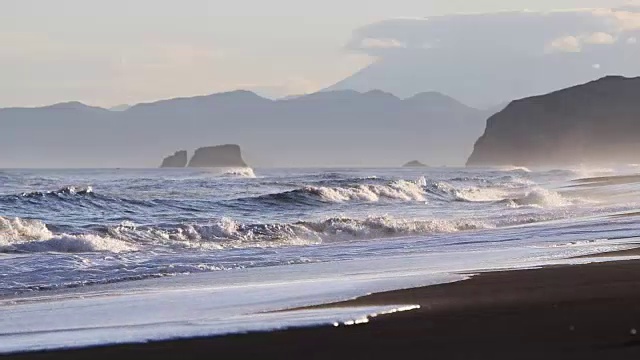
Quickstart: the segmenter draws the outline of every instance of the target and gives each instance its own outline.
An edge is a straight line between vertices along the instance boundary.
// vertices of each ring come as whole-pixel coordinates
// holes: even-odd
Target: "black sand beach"
[[[359,358],[367,359],[414,358],[447,359],[640,359],[640,261],[630,260],[586,265],[551,267],[542,269],[485,273],[462,282],[376,294],[329,306],[343,306],[393,304],[421,304],[421,309],[372,319],[370,323],[356,326],[322,327],[184,340],[9,355],[12,359],[67,359],[112,358],[125,356],[180,359],[205,358],[308,359],[336,359]]]

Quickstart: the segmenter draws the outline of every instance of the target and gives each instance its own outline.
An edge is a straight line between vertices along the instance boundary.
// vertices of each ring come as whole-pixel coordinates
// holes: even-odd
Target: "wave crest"
[[[509,205],[513,207],[527,206],[542,207],[559,207],[571,205],[573,202],[563,196],[559,193],[554,191],[541,188],[535,188],[521,197],[513,199],[506,200]]]
[[[257,177],[256,176],[253,169],[248,167],[244,167],[246,168],[232,168],[224,170],[224,171],[221,176],[234,177],[253,178]]]
[[[93,188],[90,186],[79,186],[81,187],[73,186],[67,186],[60,189],[54,191],[50,191],[42,192],[41,191],[27,192],[20,194],[21,197],[26,198],[31,198],[53,196],[60,197],[67,196],[80,195],[80,196],[93,194]]]
[[[377,202],[385,199],[390,200],[413,201],[426,201],[424,190],[418,183],[402,180],[398,180],[387,185],[363,184],[351,187],[320,187],[308,186],[301,190],[320,197],[323,201],[338,203],[352,201]]]
[[[366,239],[397,237],[415,235],[424,235],[482,229],[492,227],[480,221],[457,219],[450,220],[442,219],[420,220],[398,219],[388,216],[373,216],[362,220],[345,217],[340,217],[332,218],[319,222],[311,222],[301,223],[299,224],[315,232],[325,241],[357,240]]]
[[[244,224],[228,218],[224,218],[205,224],[182,224],[163,227],[140,226],[127,222],[111,227],[107,227],[98,233],[76,234],[53,234],[42,221],[16,218],[10,219],[0,217],[0,252],[58,252],[71,253],[94,252],[112,252],[116,253],[134,251],[146,246],[155,247],[213,249],[296,246],[356,240],[370,240],[418,235],[428,235],[489,228],[493,226],[480,221],[461,219],[435,219],[425,220],[399,219],[389,216],[373,216],[363,219],[344,217],[335,217],[320,221],[304,221],[293,223]]]
[[[346,217],[336,217],[314,222],[306,221],[293,223],[243,224],[227,217],[208,224],[184,224],[170,229],[123,227],[112,230],[112,235],[129,240],[165,242],[170,241],[175,245],[191,247],[224,249],[225,248],[274,247],[297,245],[311,245],[323,243],[358,240],[368,240],[416,235],[425,235],[487,228],[492,227],[479,221],[465,220],[414,220],[398,219],[388,216],[374,216],[363,219],[357,219]]]
[[[271,194],[258,197],[258,199],[267,200],[279,200],[303,203],[307,203],[311,200],[319,200],[323,202],[334,203],[340,203],[353,201],[368,202],[377,202],[385,200],[390,201],[426,201],[426,193],[424,189],[427,180],[423,177],[415,181],[397,180],[392,181],[387,184],[361,184],[331,187],[327,186],[306,186],[302,188],[282,193]]]
[[[71,235],[69,234],[53,234],[43,222],[36,220],[17,218],[6,218],[0,216],[0,252],[61,252],[70,253],[93,252],[119,252],[132,251],[137,248],[121,240],[90,234]]]
[[[508,193],[502,189],[488,187],[482,188],[470,186],[466,187],[457,187],[445,182],[437,182],[432,185],[432,193],[438,195],[447,199],[451,199],[456,201],[471,202],[492,202],[504,200]]]
[[[532,171],[528,168],[523,166],[506,166],[498,168],[500,171],[511,172],[522,172],[529,173]]]

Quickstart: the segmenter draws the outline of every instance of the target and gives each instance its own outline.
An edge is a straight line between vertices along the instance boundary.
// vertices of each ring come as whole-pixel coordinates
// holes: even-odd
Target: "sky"
[[[104,107],[241,89],[253,90],[262,95],[275,98],[287,95],[314,92],[334,84],[389,55],[388,49],[406,48],[406,39],[426,38],[424,33],[435,29],[412,25],[414,19],[439,18],[444,25],[437,29],[445,31],[459,19],[456,14],[489,14],[506,11],[525,12],[543,12],[587,8],[601,8],[596,17],[605,10],[625,5],[629,1],[603,0],[399,0],[332,0],[314,1],[288,0],[238,0],[232,1],[206,0],[118,0],[104,1],[82,0],[0,0],[0,107],[37,106],[73,100]],[[562,19],[569,27],[544,45],[546,52],[580,52],[591,45],[632,43],[634,37],[608,27],[604,30],[570,32],[584,22],[581,15]],[[619,13],[616,24],[635,24],[636,16]],[[403,41],[387,35],[401,31],[389,27],[400,21]],[[506,31],[505,36],[522,36],[522,42],[538,41],[526,34],[510,34]],[[545,30],[543,24],[523,30],[532,34]],[[498,17],[494,21],[506,21],[512,17]]]

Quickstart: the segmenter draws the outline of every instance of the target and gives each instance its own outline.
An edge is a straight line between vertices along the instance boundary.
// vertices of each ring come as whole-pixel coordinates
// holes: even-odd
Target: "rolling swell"
[[[279,206],[320,206],[328,204],[349,203],[404,202],[441,202],[484,203],[507,204],[511,207],[527,205],[545,207],[563,206],[573,203],[556,192],[544,190],[531,181],[525,178],[508,176],[502,176],[495,179],[477,178],[455,178],[448,181],[428,181],[423,177],[414,181],[406,180],[386,181],[374,178],[348,179],[323,181],[333,186],[308,185],[292,190],[251,197],[233,199],[231,203]]]
[[[0,205],[5,204],[21,209],[33,209],[34,214],[44,208],[52,211],[71,210],[75,208],[79,211],[94,211],[96,216],[105,211],[121,215],[123,221],[130,218],[126,215],[154,214],[163,211],[167,213],[174,212],[181,220],[197,213],[201,216],[223,216],[225,211],[237,209],[254,211],[266,206],[271,210],[318,209],[325,206],[339,204],[382,203],[386,204],[403,203],[418,203],[436,206],[452,202],[463,203],[489,203],[506,204],[510,207],[525,206],[549,207],[566,205],[572,203],[556,193],[542,190],[527,179],[501,176],[493,179],[468,177],[464,178],[459,177],[446,181],[427,180],[423,177],[413,180],[398,179],[394,180],[382,179],[376,177],[338,178],[321,179],[297,186],[296,189],[231,199],[202,199],[158,198],[147,195],[141,198],[138,190],[126,193],[131,198],[108,195],[97,192],[90,186],[68,186],[52,191],[40,191],[26,192],[15,195],[0,195]],[[32,213],[18,212],[18,216],[28,215]],[[284,187],[294,187],[290,184]]]
[[[63,210],[69,211],[74,209],[79,210],[101,210],[116,209],[117,205],[112,204],[118,200],[95,193],[91,186],[67,186],[57,190],[49,191],[39,191],[25,192],[14,195],[0,195],[0,205],[4,204],[22,210],[30,210],[38,212],[44,210],[59,212]]]
[[[387,183],[353,183],[351,178],[349,183],[341,186],[329,186],[309,185],[293,190],[245,198],[236,199],[237,202],[250,202],[274,204],[319,205],[330,203],[363,202],[398,201],[426,201],[426,193],[424,188],[426,181],[423,177],[415,181],[399,180],[394,180]],[[338,180],[339,183],[343,183],[347,180]],[[335,179],[330,183],[335,184]],[[369,178],[365,180],[376,179],[374,178]]]
[[[132,212],[158,210],[163,208],[172,209],[178,209],[188,211],[200,211],[192,206],[188,207],[180,205],[179,201],[174,201],[170,199],[134,199],[130,198],[109,196],[98,193],[90,186],[68,186],[57,190],[49,191],[39,191],[25,192],[15,195],[0,195],[0,204],[13,205],[23,207],[34,206],[40,209],[58,210],[62,207],[67,211],[76,207],[80,209],[88,210]]]
[[[24,192],[14,195],[0,195],[0,202],[5,201],[53,201],[87,199],[91,198],[100,199],[106,199],[106,197],[96,194],[91,186],[66,186],[57,190]]]
[[[56,197],[58,198],[72,196],[85,196],[93,194],[93,189],[91,186],[81,187],[72,186],[68,186],[60,189],[59,190],[43,192],[38,191],[32,192],[26,192],[21,194],[20,197],[27,198],[50,197]]]

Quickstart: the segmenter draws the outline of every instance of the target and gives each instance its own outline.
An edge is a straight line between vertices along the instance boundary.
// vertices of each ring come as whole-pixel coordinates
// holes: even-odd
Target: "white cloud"
[[[581,42],[579,38],[574,36],[565,36],[552,40],[548,47],[548,52],[557,52],[576,53],[582,50]]]
[[[638,41],[636,37],[629,37],[626,41],[626,43],[632,45],[637,43]]]
[[[564,36],[551,41],[547,48],[547,52],[563,52],[574,53],[581,52],[585,44],[592,45],[610,45],[617,42],[617,38],[610,34],[605,32],[593,32],[595,33],[577,36]]]
[[[421,18],[390,19],[363,26],[355,31],[352,40],[346,47],[379,57],[386,51],[418,50],[427,51],[437,49],[467,48],[476,51],[496,51],[507,50],[512,53],[533,54],[567,52],[580,52],[588,47],[614,44],[640,32],[640,7],[627,6],[623,8],[579,9],[546,12],[526,11],[508,11],[504,12],[434,16],[427,19]],[[517,34],[517,36],[505,36],[505,34]]]
[[[588,44],[601,45],[613,44],[618,40],[614,36],[608,33],[602,32],[597,32],[581,37],[581,39],[584,43]]]
[[[640,28],[635,30],[634,20],[640,19],[640,8],[625,7],[617,9],[579,9],[543,12],[531,11],[510,11],[491,13],[460,14],[430,17],[428,21],[416,19],[393,19],[372,23],[355,30],[347,48],[376,57],[376,62],[367,69],[338,84],[342,88],[368,89],[377,88],[403,96],[410,96],[414,93],[431,90],[443,92],[467,103],[479,106],[551,91],[591,80],[603,71],[628,76],[640,76],[640,62],[635,61],[640,55],[640,47],[625,45],[640,40]],[[396,43],[406,44],[406,48],[365,48],[360,45],[363,39],[395,39]]]
[[[401,48],[405,48],[407,47],[406,43],[400,41],[396,39],[390,38],[363,38],[360,43],[360,47],[364,49],[384,49]]]
[[[594,15],[602,17],[609,20],[615,27],[617,32],[623,32],[640,30],[640,7],[628,7],[623,10],[611,9],[598,9],[593,11]]]
[[[592,67],[597,70],[601,69],[601,65],[599,64],[593,64]]]
[[[605,32],[594,32],[594,33],[576,36],[564,36],[551,41],[547,48],[547,52],[565,52],[574,53],[581,52],[585,44],[590,45],[610,45],[617,42],[617,38],[610,34]]]

